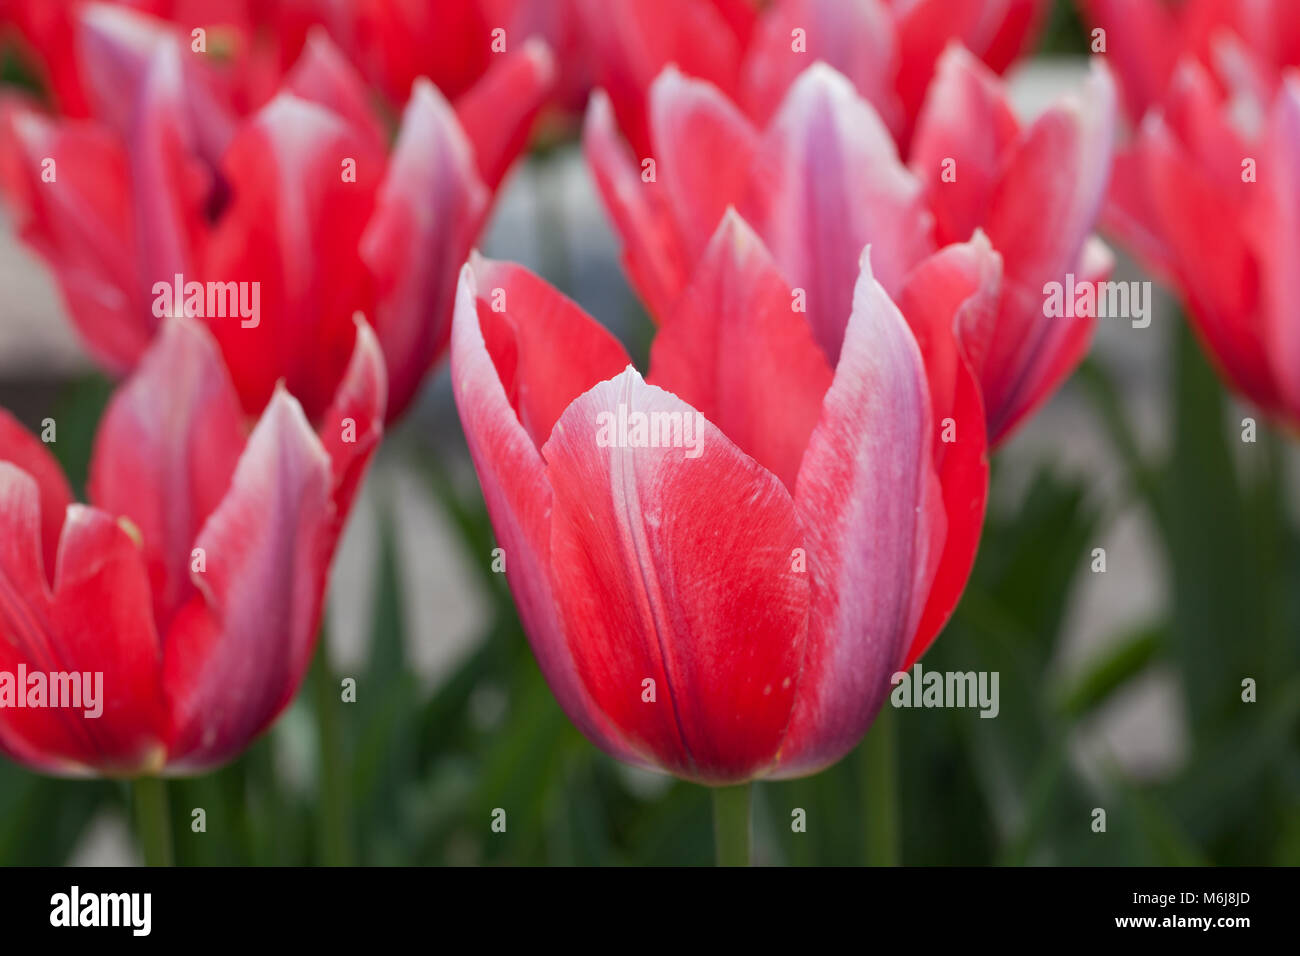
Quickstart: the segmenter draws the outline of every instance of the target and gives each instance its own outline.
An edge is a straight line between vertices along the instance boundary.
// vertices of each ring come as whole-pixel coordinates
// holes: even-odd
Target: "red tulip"
[[[49,697],[36,708],[30,686],[17,689],[26,707],[0,697],[0,752],[36,770],[59,775],[189,774],[212,768],[234,757],[284,709],[300,684],[314,647],[330,559],[351,499],[382,430],[386,384],[383,363],[374,335],[360,323],[348,371],[314,432],[295,397],[277,389],[250,434],[233,385],[205,328],[184,318],[170,321],[108,406],[96,440],[89,481],[89,505],[75,504],[65,479],[45,446],[0,411],[0,675],[37,674],[81,675],[83,688],[99,681],[98,715]]]
[[[1113,131],[1113,94],[1103,68],[1089,82],[1086,100],[1054,108],[1023,131],[1006,104],[996,78],[963,50],[954,46],[945,56],[918,129],[912,171],[902,165],[885,125],[843,76],[821,63],[800,75],[765,128],[757,128],[717,88],[668,68],[654,83],[649,100],[654,169],[639,164],[618,140],[607,98],[598,95],[591,105],[584,137],[586,154],[611,217],[624,242],[624,259],[632,282],[656,318],[670,314],[724,209],[731,203],[753,224],[786,275],[807,295],[807,315],[816,340],[832,364],[839,354],[862,247],[872,244],[874,272],[890,296],[900,296],[936,248],[969,241],[982,250],[986,271],[1003,272],[994,305],[965,321],[958,333],[984,394],[990,442],[999,442],[1058,386],[1086,350],[1094,318],[1060,319],[1045,316],[1043,284],[1076,270],[1085,279],[1104,278],[1110,259],[1102,245],[1086,241],[1105,189]],[[943,174],[948,159],[956,160],[956,182]]]
[[[995,72],[1002,73],[1032,45],[1046,17],[1047,0],[791,0],[778,0],[765,14],[743,66],[739,97],[753,118],[762,123],[776,111],[792,81],[811,63],[820,59],[844,74],[875,108],[900,144],[907,145],[941,53],[953,41],[959,42]]]
[[[559,293],[520,267],[476,259],[462,272],[451,343],[454,393],[523,623],[541,668],[566,713],[594,743],[620,759],[712,784],[810,773],[839,759],[863,735],[885,697],[892,674],[920,654],[946,618],[964,585],[982,520],[987,468],[978,392],[951,333],[955,313],[980,307],[985,293],[964,247],[931,268],[925,301],[912,320],[925,331],[920,344],[864,259],[835,364],[828,361],[803,317],[792,309],[791,287],[763,243],[735,212],[727,212],[704,248],[653,348],[648,382],[635,371],[618,342]],[[958,441],[940,450],[939,418],[958,416]]]
[[[1173,81],[1179,60],[1191,56],[1206,70],[1222,68],[1229,73],[1238,73],[1249,65],[1256,78],[1271,78],[1275,83],[1283,69],[1300,65],[1300,5],[1291,0],[1186,0],[1176,5],[1164,0],[1082,0],[1083,11],[1094,28],[1104,30],[1105,51],[1117,74],[1128,114],[1136,121],[1163,99]]]
[[[752,30],[757,13],[746,0],[626,0],[613,4],[597,0],[577,0],[594,65],[595,80],[609,98],[619,124],[640,157],[650,155],[649,119],[647,97],[651,84],[666,66],[673,64],[692,76],[704,79],[731,93],[735,89],[747,34]]]
[[[202,27],[204,51],[211,55],[207,62],[213,79],[218,81],[231,105],[245,113],[259,106],[273,93],[283,70],[297,58],[309,28],[319,23],[336,31],[342,26],[329,3],[275,0],[114,0],[103,4],[83,0],[9,0],[7,15],[24,44],[23,57],[34,64],[60,114],[72,117],[93,116],[93,101],[101,94],[95,77],[86,76],[78,48],[80,23],[85,14],[117,7],[124,12],[133,11],[174,24],[184,35],[187,46],[193,42],[192,31]]]
[[[262,408],[282,378],[312,416],[326,408],[351,354],[354,312],[368,316],[390,368],[389,417],[401,415],[448,340],[455,274],[482,227],[494,189],[519,150],[548,86],[551,68],[545,48],[531,44],[504,59],[453,108],[428,81],[417,82],[390,157],[363,83],[323,33],[315,33],[275,99],[243,121],[223,104],[177,35],[142,17],[108,7],[86,13],[83,67],[99,79],[97,122],[58,122],[26,109],[11,109],[3,125],[13,146],[0,161],[0,176],[17,214],[21,235],[54,269],[73,320],[95,356],[115,372],[129,369],[140,359],[170,307],[158,297],[176,282],[233,283],[259,300],[260,316],[241,323],[205,315],[228,364],[246,412]]]
[[[820,60],[844,74],[875,108],[899,142],[906,145],[940,53],[950,41],[959,40],[999,74],[1030,46],[1044,20],[1047,0],[776,0],[760,14],[749,0],[674,0],[665,7],[663,0],[628,0],[615,4],[584,0],[582,7],[596,65],[597,83],[606,91],[619,125],[639,158],[651,155],[654,140],[648,99],[652,82],[671,63],[690,77],[707,80],[736,101],[756,123],[763,124],[775,113],[796,77]]]
[[[1027,127],[1020,126],[996,77],[966,52],[954,46],[945,53],[918,124],[910,165],[922,183],[927,205],[934,215],[934,235],[939,245],[965,240],[978,228],[1002,257],[1004,268],[1001,302],[988,327],[962,336],[981,384],[992,443],[999,443],[1054,393],[1087,352],[1097,316],[1047,317],[1044,306],[1046,284],[1074,275],[1079,283],[1105,281],[1114,265],[1109,249],[1090,235],[1106,194],[1114,146],[1116,105],[1113,81],[1102,62],[1095,60],[1081,98],[1070,98],[1048,110]]]
[[[7,0],[0,8],[0,41],[16,36],[23,41],[25,57],[59,109],[68,116],[86,116],[88,108],[84,91],[77,69],[75,49],[67,39],[73,34],[76,11],[81,5],[81,0]]]
[[[492,69],[501,52],[520,48],[529,38],[539,38],[556,52],[560,78],[559,91],[569,103],[581,95],[588,60],[574,0],[355,0],[347,6],[345,36],[339,38],[368,79],[394,102],[403,102],[416,78],[427,77],[451,100],[465,94]]]
[[[1293,69],[1268,100],[1255,100],[1256,88],[1242,86],[1225,95],[1199,63],[1189,58],[1182,63],[1164,104],[1147,115],[1132,146],[1117,159],[1108,219],[1147,265],[1173,284],[1183,299],[1200,338],[1228,382],[1267,413],[1300,428],[1300,324],[1296,317],[1296,278],[1300,257],[1300,74]]]

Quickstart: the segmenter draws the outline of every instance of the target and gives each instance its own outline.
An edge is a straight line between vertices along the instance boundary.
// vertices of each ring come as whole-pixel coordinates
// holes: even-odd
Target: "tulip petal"
[[[0,4],[7,26],[11,26],[39,61],[30,64],[49,93],[60,115],[70,117],[84,117],[90,114],[78,62],[79,54],[76,44],[67,41],[74,33],[78,9],[71,4],[46,2],[39,0],[29,2],[9,1]]]
[[[356,0],[351,5],[356,46],[367,67],[367,74],[392,102],[400,103],[406,99],[416,78],[426,77],[449,97],[458,97],[487,69],[493,56],[491,26],[484,20],[487,12],[479,3],[467,3],[462,0],[434,0],[427,2],[396,2],[392,0]]]
[[[96,124],[76,122],[60,124],[19,107],[4,110],[0,162],[7,197],[14,208],[19,235],[43,258],[57,278],[69,317],[95,358],[113,372],[130,369],[149,345],[156,323],[141,290],[126,156],[115,136]]]
[[[600,90],[591,96],[583,131],[584,155],[614,226],[623,243],[623,262],[629,279],[654,319],[659,320],[666,316],[688,281],[688,257],[682,245],[669,201],[657,182],[644,182],[638,160],[619,138],[608,97]]]
[[[702,253],[728,206],[741,199],[758,142],[758,132],[722,92],[706,82],[686,78],[675,67],[669,66],[659,75],[649,90],[649,121],[657,168],[657,187],[666,191],[689,262]]]
[[[1263,336],[1280,397],[1287,405],[1293,420],[1300,420],[1300,323],[1297,319],[1297,304],[1300,300],[1300,283],[1295,272],[1300,265],[1300,80],[1293,76],[1286,80],[1276,100],[1265,145],[1259,187],[1262,193],[1256,206],[1255,245],[1260,262],[1265,306]],[[1236,322],[1240,335],[1247,335],[1245,320]]]
[[[1095,62],[1081,101],[1069,100],[1041,116],[1027,131],[1015,151],[1009,156],[991,202],[986,232],[1004,260],[1003,306],[994,338],[990,343],[982,382],[991,436],[995,443],[1008,432],[1019,410],[1032,400],[1026,385],[1043,365],[1056,366],[1064,349],[1087,340],[1096,317],[1048,317],[1044,308],[1044,286],[1049,282],[1061,282],[1077,266],[1105,195],[1114,140],[1114,85],[1105,67]]]
[[[187,149],[213,167],[231,139],[237,121],[226,94],[206,67],[205,57],[194,57],[188,47],[191,39],[175,26],[143,12],[107,3],[85,4],[77,22],[76,41],[79,62],[96,118],[106,122],[128,141],[136,137],[149,100],[160,114],[151,125],[180,131]],[[158,185],[147,178],[137,180],[147,189]]]
[[[100,716],[88,718],[90,687],[82,689],[81,709],[54,706],[53,688],[47,687],[46,707],[0,709],[0,751],[41,771],[62,775],[155,771],[161,765],[165,715],[161,705],[159,644],[153,624],[147,575],[138,550],[125,532],[106,514],[77,504],[68,509],[52,588],[46,581],[40,554],[40,493],[34,479],[10,463],[0,461],[0,670],[12,675],[22,666],[45,677],[79,672],[78,682],[98,680]],[[28,688],[16,688],[30,699]]]
[[[1002,74],[1021,56],[1031,52],[1048,16],[1051,5],[1050,0],[1005,0],[1002,4],[992,6],[997,19],[990,18],[988,5],[982,18],[978,38],[972,37],[969,46],[979,52],[980,58],[997,73]],[[990,20],[993,28],[989,32]]]
[[[283,88],[303,100],[321,105],[349,123],[364,136],[369,146],[376,151],[383,150],[386,139],[370,101],[364,81],[322,28],[317,27],[309,31],[300,57],[284,80]]]
[[[373,332],[359,314],[356,318],[356,343],[351,361],[330,407],[320,420],[317,433],[331,461],[334,485],[333,499],[337,532],[341,531],[370,459],[382,436],[387,392],[387,378],[382,352]]]
[[[762,237],[789,279],[807,290],[809,317],[816,338],[832,364],[837,362],[858,271],[858,255],[867,243],[878,249],[876,267],[885,290],[897,290],[910,267],[930,252],[931,216],[923,209],[920,185],[900,163],[893,140],[870,106],[859,98],[846,79],[824,64],[817,64],[802,72],[764,136],[748,203],[738,209]]]
[[[896,26],[899,61],[896,84],[904,116],[917,117],[935,75],[936,65],[947,47],[969,48],[975,42],[981,19],[989,6],[988,0],[914,0],[906,5],[897,5]]]
[[[831,764],[854,746],[868,727],[886,695],[891,675],[901,666],[919,622],[937,560],[933,542],[942,540],[943,507],[932,456],[932,422],[923,359],[908,325],[873,275],[865,253],[840,361],[801,467],[794,501],[805,536],[812,590],[809,632],[798,694],[776,776],[801,776]]]
[[[466,265],[460,275],[451,346],[453,392],[497,541],[506,558],[506,574],[522,622],[542,674],[568,717],[590,741],[620,759],[644,765],[645,759],[632,750],[598,710],[578,678],[557,617],[549,576],[551,491],[538,445],[527,433],[509,399],[480,328],[480,316],[493,314],[478,307],[478,285],[473,267]]]
[[[846,3],[841,0],[779,0],[764,13],[745,58],[741,87],[742,101],[755,121],[763,125],[774,114],[795,78],[810,64],[821,60],[845,76],[863,98],[870,102],[891,130],[901,130],[902,116],[893,84],[898,67],[897,35],[890,11],[881,0]],[[802,31],[803,48],[795,49],[795,30]]]
[[[471,149],[449,105],[427,79],[416,82],[372,217],[361,238],[360,254],[374,278],[376,303],[372,319],[390,377],[389,417],[394,420],[410,405],[431,366],[445,348],[450,331],[456,277],[482,226],[490,197],[476,173]]]
[[[539,277],[517,265],[474,257],[471,261],[479,292],[478,315],[502,384],[524,428],[540,449],[563,411],[577,396],[598,382],[613,376],[628,364],[627,354],[618,340],[572,302]]]
[[[199,531],[226,493],[245,442],[243,417],[234,388],[207,331],[190,319],[170,319],[132,377],[113,395],[97,434],[88,487],[90,501],[113,516],[127,516],[141,534],[141,546],[152,588],[154,613],[159,629],[164,631],[173,614],[194,593],[189,574],[191,550]]]
[[[295,399],[278,389],[248,442],[224,498],[195,541],[205,560],[204,570],[193,569],[192,579],[199,592],[178,614],[166,636],[164,678],[174,729],[168,772],[192,773],[219,764],[243,749],[289,703],[304,674],[314,645],[329,562],[333,519],[331,463]]]
[[[177,36],[155,20],[93,5],[87,12],[82,31],[91,92],[104,100],[101,110],[129,146],[127,151],[134,234],[137,242],[133,264],[138,273],[137,288],[141,296],[158,281],[171,281],[175,275],[189,273],[207,232],[202,213],[213,186],[212,172],[198,157],[198,135],[191,120],[184,76],[184,56]],[[147,314],[154,317],[156,333],[157,313],[152,307]]]
[[[956,330],[966,324],[979,323],[996,314],[1001,275],[1001,259],[980,231],[971,242],[949,246],[920,264],[908,278],[898,303],[915,335],[925,364],[935,426],[933,443],[934,457],[942,490],[946,529],[940,560],[917,630],[911,640],[904,670],[920,657],[944,626],[960,598],[973,565],[983,525],[988,487],[987,433],[978,382],[957,339]]]
[[[1004,405],[997,420],[990,419],[989,442],[994,446],[1006,441],[1019,425],[1051,397],[1085,357],[1090,347],[1098,316],[1095,310],[1091,314],[1053,318],[1034,361],[1026,367],[1009,403]],[[1100,297],[1114,267],[1114,256],[1105,244],[1094,236],[1087,241],[1079,263],[1075,268],[1078,286],[1091,286]]]
[[[1113,161],[1111,181],[1101,219],[1102,230],[1115,237],[1140,263],[1145,269],[1167,284],[1174,284],[1176,272],[1172,254],[1163,232],[1163,225],[1153,210],[1145,179],[1145,160],[1140,148],[1118,149]]]
[[[156,768],[162,764],[165,715],[161,685],[162,650],[153,619],[147,570],[136,543],[112,516],[97,509],[76,505],[69,509],[60,547],[51,618],[57,642],[56,654],[67,668],[103,673],[103,715],[87,721],[102,756],[98,768],[107,772]]]
[[[597,67],[597,83],[607,94],[620,126],[637,156],[645,157],[653,154],[646,104],[646,91],[665,66],[672,63],[688,75],[711,83],[731,95],[737,82],[740,59],[739,40],[715,5],[694,0],[629,0],[611,5],[603,0],[579,0],[577,5]]]
[[[1126,112],[1131,119],[1139,120],[1150,107],[1162,98],[1174,69],[1179,45],[1180,31],[1168,4],[1161,0],[1081,0],[1082,11],[1091,25],[1104,31],[1107,45],[1106,55],[1114,64],[1120,80]]]
[[[807,441],[820,415],[822,401],[833,375],[802,314],[793,311],[791,290],[759,238],[733,210],[728,210],[709,244],[694,278],[653,344],[650,382],[680,397],[718,427],[731,441],[778,477],[792,492]]]
[[[15,465],[33,479],[39,489],[42,551],[47,581],[52,581],[56,566],[58,547],[67,508],[75,500],[61,467],[43,442],[36,438],[4,409],[0,409],[0,461]]]
[[[554,86],[556,67],[549,48],[539,39],[529,38],[519,52],[499,57],[478,82],[455,101],[455,109],[459,122],[472,146],[479,174],[489,190],[495,191],[510,168],[527,145],[536,118]]]
[[[208,317],[208,324],[221,349],[247,414],[259,413],[282,378],[313,419],[329,405],[352,353],[354,338],[353,314],[369,302],[369,275],[357,254],[358,243],[372,212],[376,187],[385,164],[384,155],[371,151],[363,136],[332,112],[284,93],[254,115],[233,142],[222,165],[235,194],[209,244],[204,276],[207,281],[250,283],[239,290],[259,295],[259,316]],[[355,181],[349,181],[351,162],[355,162]]]
[[[1261,328],[1239,318],[1255,315],[1262,293],[1258,265],[1247,232],[1247,211],[1238,209],[1183,150],[1158,114],[1151,114],[1143,124],[1140,147],[1151,208],[1166,238],[1193,325],[1228,382],[1265,408],[1276,408],[1277,396]]]
[[[620,377],[596,385],[567,408],[543,450],[554,498],[551,528],[551,575],[566,639],[580,677],[598,706],[635,745],[651,752],[659,765],[677,775],[707,783],[735,782],[759,774],[771,763],[788,722],[808,620],[808,578],[792,566],[801,538],[790,495],[771,473],[746,456],[690,406],[643,381],[630,366]],[[602,447],[600,431],[623,413],[675,416],[679,426],[677,447],[635,447],[616,438]]]
[[[962,47],[954,44],[944,53],[920,117],[912,145],[910,168],[925,185],[927,203],[935,216],[936,237],[942,245],[965,241],[987,221],[993,196],[1007,151],[1013,146],[1019,134],[1019,124],[995,76]]]

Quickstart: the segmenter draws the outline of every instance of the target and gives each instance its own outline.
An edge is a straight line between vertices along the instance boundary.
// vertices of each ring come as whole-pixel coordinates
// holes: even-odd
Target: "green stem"
[[[861,766],[866,805],[866,860],[870,866],[898,866],[900,857],[899,840],[901,830],[898,807],[897,730],[893,709],[887,700],[861,746]]]
[[[735,786],[714,788],[712,792],[717,866],[748,866],[750,862],[751,836],[751,785],[747,783]]]
[[[312,668],[312,680],[319,745],[320,805],[318,840],[322,864],[329,866],[350,866],[353,857],[348,825],[348,778],[342,758],[342,736],[339,710],[341,699],[339,688],[328,662],[326,634],[322,633]]]
[[[137,836],[146,866],[172,866],[174,862],[168,800],[165,780],[155,777],[141,777],[131,782],[132,799]]]

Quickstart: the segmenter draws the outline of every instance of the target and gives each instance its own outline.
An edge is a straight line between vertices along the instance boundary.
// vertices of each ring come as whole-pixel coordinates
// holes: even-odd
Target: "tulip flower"
[[[96,79],[86,76],[79,52],[78,25],[88,12],[111,7],[147,15],[178,29],[192,49],[201,30],[206,73],[221,87],[222,96],[241,116],[253,111],[273,96],[287,71],[298,60],[313,30],[324,31],[371,87],[396,109],[406,102],[416,79],[427,78],[451,101],[468,95],[499,67],[504,54],[523,49],[528,39],[539,39],[556,52],[561,69],[552,99],[564,111],[579,114],[590,84],[590,59],[574,0],[429,0],[419,3],[399,3],[386,0],[126,0],[7,0],[0,4],[0,27],[7,18],[21,44],[21,58],[33,68],[61,116],[92,116]]]
[[[1106,188],[1113,137],[1113,89],[1103,66],[1094,71],[1081,102],[1066,101],[1023,129],[1011,112],[996,77],[958,46],[946,52],[918,127],[911,168],[904,167],[885,124],[847,79],[823,63],[801,73],[766,127],[756,127],[718,88],[668,67],[653,84],[648,99],[654,163],[639,163],[618,139],[608,98],[597,94],[589,110],[584,140],[588,161],[623,246],[628,276],[655,318],[670,314],[721,215],[730,203],[755,227],[786,276],[806,293],[808,322],[829,363],[837,360],[857,273],[857,253],[872,244],[874,274],[890,296],[900,297],[920,265],[941,248],[968,241],[980,247],[986,269],[1001,273],[996,305],[969,317],[957,333],[981,384],[990,442],[999,443],[1055,390],[1085,353],[1096,317],[1052,318],[1044,308],[1045,284],[1076,271],[1085,282],[1104,278],[1111,265],[1107,249],[1088,237]]]
[[[354,312],[371,320],[390,370],[389,417],[401,415],[447,343],[455,276],[481,229],[495,188],[519,149],[548,86],[551,67],[546,48],[533,44],[505,59],[457,105],[460,116],[428,81],[417,81],[390,156],[363,83],[323,32],[314,33],[278,95],[250,117],[240,121],[214,95],[180,38],[144,17],[98,6],[85,14],[85,69],[98,78],[98,121],[58,121],[31,110],[12,108],[2,123],[11,146],[0,160],[0,179],[16,213],[20,233],[54,270],[74,324],[96,358],[115,373],[137,364],[166,316],[182,307],[167,290],[201,287],[237,291],[258,314],[238,323],[198,310],[218,341],[246,413],[261,410],[282,378],[312,416],[327,407],[351,354]]]
[[[288,705],[303,677],[314,646],[331,555],[358,483],[382,431],[386,385],[382,357],[370,329],[358,323],[352,359],[330,407],[312,428],[299,402],[285,389],[277,389],[250,432],[236,390],[206,329],[186,318],[171,320],[111,400],[97,434],[85,505],[74,503],[68,484],[45,445],[0,411],[0,753],[40,772],[64,776],[186,775],[216,767],[240,753]],[[53,688],[55,675],[96,676],[103,693],[95,714],[32,698],[35,674]],[[5,698],[4,675],[28,674],[21,701]]]
[[[764,123],[779,106],[788,87],[812,61],[822,60],[844,74],[874,107],[900,144],[906,147],[944,47],[957,41],[996,73],[1002,73],[1032,45],[1046,18],[1048,4],[1041,0],[859,0],[778,0],[765,14],[745,59],[738,96],[753,119]]]
[[[1181,64],[1164,104],[1147,114],[1132,145],[1118,158],[1107,221],[1141,259],[1175,288],[1183,300],[1198,336],[1227,382],[1272,417],[1300,428],[1300,324],[1296,320],[1296,272],[1300,257],[1300,75],[1293,69],[1268,100],[1256,100],[1254,86],[1224,92],[1200,63],[1190,57]]]
[[[665,7],[663,0],[628,0],[615,4],[586,0],[580,4],[596,67],[596,80],[609,98],[618,123],[639,158],[652,155],[654,142],[648,97],[653,80],[671,63],[686,75],[712,83],[737,102],[756,123],[765,124],[780,105],[793,81],[810,65],[821,60],[843,73],[875,108],[900,144],[906,145],[939,56],[949,41],[959,41],[1001,74],[1031,45],[1045,18],[1047,0],[777,0],[761,12],[749,0],[674,0]]]
[[[650,155],[650,143],[647,95],[652,82],[667,65],[673,64],[691,76],[702,78],[731,93],[736,89],[744,48],[757,20],[757,9],[747,0],[628,0],[614,5],[597,0],[578,0],[578,9],[588,41],[596,82],[609,98],[619,124],[639,156]]]
[[[984,294],[962,248],[932,266],[915,322],[926,331],[922,344],[863,258],[835,364],[828,361],[803,316],[792,309],[791,286],[755,231],[729,210],[704,248],[676,308],[665,318],[644,380],[614,337],[554,289],[521,267],[474,258],[461,274],[451,346],[454,394],[523,624],[543,673],[566,713],[593,743],[620,760],[714,786],[812,773],[840,759],[861,738],[884,700],[892,675],[926,647],[963,588],[983,517],[986,465],[978,391],[952,336],[955,311],[981,307]],[[940,448],[939,417],[959,419],[957,441]]]
[[[1081,0],[1082,10],[1094,28],[1093,49],[1105,53],[1117,73],[1127,113],[1135,122],[1163,99],[1173,82],[1179,62],[1189,56],[1207,70],[1220,69],[1236,76],[1236,82],[1276,81],[1286,67],[1300,66],[1300,6],[1292,0],[1252,0],[1249,4],[1230,0],[1188,0],[1176,5],[1164,0]]]
[[[1107,279],[1114,265],[1111,251],[1091,234],[1106,195],[1115,140],[1115,89],[1104,63],[1095,59],[1081,96],[1067,98],[1024,127],[1018,122],[996,77],[959,47],[952,47],[944,54],[919,121],[909,165],[922,183],[926,204],[934,217],[934,238],[939,245],[968,240],[973,230],[982,230],[1004,264],[1001,301],[987,328],[962,336],[983,390],[991,443],[998,444],[1055,392],[1086,354],[1097,322],[1094,312],[1050,316],[1044,304],[1049,283],[1095,284]]]
[[[93,115],[96,79],[85,75],[78,51],[79,22],[88,11],[118,6],[123,13],[134,12],[177,25],[189,45],[201,43],[201,52],[211,54],[208,64],[213,79],[218,79],[226,96],[244,112],[257,107],[273,93],[283,71],[297,59],[309,28],[318,24],[336,30],[342,26],[329,3],[287,3],[281,0],[115,0],[111,3],[90,3],[85,0],[8,0],[2,12],[23,44],[23,59],[32,64],[61,116],[82,117]],[[201,41],[192,32],[203,29]]]

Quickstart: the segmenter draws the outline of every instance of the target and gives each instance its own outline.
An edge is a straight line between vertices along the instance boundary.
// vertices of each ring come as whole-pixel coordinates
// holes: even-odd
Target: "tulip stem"
[[[146,866],[172,866],[174,862],[167,790],[165,781],[156,777],[141,777],[131,783],[132,800],[138,841]]]
[[[876,718],[861,747],[862,780],[866,801],[865,825],[866,829],[866,858],[869,866],[898,866],[900,858],[900,827],[898,801],[897,727],[892,708],[887,701]]]
[[[312,679],[319,747],[320,810],[318,836],[321,862],[327,866],[350,866],[352,859],[348,822],[348,777],[341,757],[343,745],[339,711],[340,700],[338,686],[328,661],[327,636],[323,627],[313,666]]]
[[[747,783],[735,786],[712,788],[716,851],[717,866],[748,866],[750,862],[751,838],[751,785]]]

